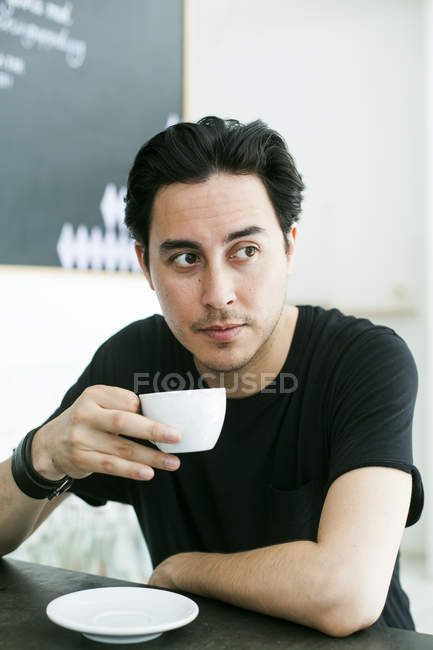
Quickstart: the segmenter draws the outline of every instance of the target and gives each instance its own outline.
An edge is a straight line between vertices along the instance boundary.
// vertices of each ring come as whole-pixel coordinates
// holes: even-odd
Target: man
[[[129,176],[125,220],[135,240],[138,259],[149,284],[157,294],[164,316],[156,315],[128,326],[105,342],[49,420],[29,434],[0,469],[0,554],[16,549],[72,491],[94,506],[110,500],[133,504],[155,566],[149,584],[205,595],[312,627],[334,636],[345,636],[373,624],[414,629],[407,598],[399,583],[398,553],[404,529],[418,520],[424,503],[420,474],[412,463],[411,426],[417,387],[417,370],[407,346],[393,330],[331,309],[285,304],[286,289],[293,258],[304,184],[281,137],[259,121],[246,125],[207,116],[198,122],[174,125],[147,142],[139,151]],[[151,441],[176,441],[178,433],[141,415],[137,392],[221,386],[227,388],[227,417],[214,450],[177,456],[160,452]]]

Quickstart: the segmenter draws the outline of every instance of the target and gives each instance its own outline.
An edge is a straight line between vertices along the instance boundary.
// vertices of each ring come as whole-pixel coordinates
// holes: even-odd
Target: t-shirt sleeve
[[[391,329],[378,327],[376,330],[358,338],[350,346],[335,370],[329,422],[329,475],[328,486],[341,475],[353,469],[368,466],[386,466],[400,469],[412,475],[412,496],[406,526],[416,523],[422,512],[424,500],[423,484],[419,470],[413,465],[412,448],[412,423],[418,385],[418,375],[414,359],[406,343]]]
[[[90,362],[76,382],[69,389],[64,396],[59,406],[44,423],[36,427],[39,428],[59,415],[73,404],[74,402],[88,386],[99,384],[110,385],[115,385],[114,381],[115,377],[113,365],[113,359],[110,343],[105,343],[98,349]],[[126,494],[126,479],[109,475],[94,473],[88,477],[75,480],[69,491],[75,494],[92,506],[103,506],[109,501],[115,501],[123,503],[129,503]]]

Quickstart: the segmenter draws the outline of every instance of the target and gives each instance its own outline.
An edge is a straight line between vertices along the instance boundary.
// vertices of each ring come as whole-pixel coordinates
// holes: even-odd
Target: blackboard
[[[121,270],[134,270],[135,266],[122,222],[124,189],[128,172],[138,148],[152,135],[180,119],[182,111],[182,0],[55,0],[6,0],[0,2],[0,264],[36,265]]]

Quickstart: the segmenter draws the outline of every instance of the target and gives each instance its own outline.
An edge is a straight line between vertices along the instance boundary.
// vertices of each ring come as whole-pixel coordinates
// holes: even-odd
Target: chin
[[[225,360],[216,354],[210,357],[196,355],[199,362],[208,369],[209,372],[229,373],[232,372],[239,371],[245,368],[251,360],[254,355],[250,355],[241,359],[238,355],[234,355],[233,352],[228,350],[227,353],[227,359]]]

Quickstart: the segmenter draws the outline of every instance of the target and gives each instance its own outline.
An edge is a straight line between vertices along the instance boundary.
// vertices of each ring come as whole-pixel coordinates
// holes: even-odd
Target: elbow
[[[371,612],[361,612],[355,606],[351,607],[346,603],[344,607],[338,608],[324,616],[320,622],[319,629],[321,632],[331,637],[346,637],[369,627],[375,623],[379,617],[381,613]]]
[[[372,584],[365,584],[365,580],[356,580],[352,578],[340,580],[340,587],[333,592],[332,597],[322,604],[318,629],[323,633],[332,637],[346,637],[371,626],[378,620],[383,610],[387,594],[383,598],[379,598]],[[330,578],[328,585],[333,583]]]

